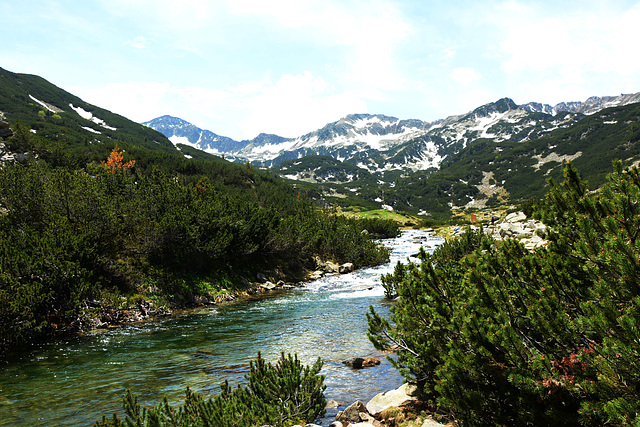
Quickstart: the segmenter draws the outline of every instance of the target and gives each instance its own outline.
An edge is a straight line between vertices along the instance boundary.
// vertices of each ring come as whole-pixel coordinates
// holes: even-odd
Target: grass
[[[420,217],[397,211],[390,211],[381,209],[366,211],[360,211],[356,209],[343,209],[342,214],[363,218],[376,218],[392,220],[398,223],[402,227],[412,227],[420,223]]]

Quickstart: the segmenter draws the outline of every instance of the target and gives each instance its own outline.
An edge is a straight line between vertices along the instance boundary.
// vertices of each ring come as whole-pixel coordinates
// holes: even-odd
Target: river
[[[14,355],[0,364],[0,426],[89,426],[104,414],[121,413],[121,397],[127,387],[139,396],[139,403],[147,406],[156,405],[164,395],[175,405],[183,401],[185,387],[210,395],[218,394],[220,384],[226,379],[234,386],[242,383],[248,370],[248,362],[260,352],[267,361],[275,361],[282,352],[296,354],[305,364],[311,364],[320,356],[325,363],[322,372],[326,377],[326,397],[347,405],[357,400],[367,401],[376,394],[398,387],[403,379],[386,359],[376,351],[366,336],[366,313],[372,304],[380,314],[389,314],[380,280],[381,274],[390,273],[398,260],[404,261],[422,246],[430,252],[442,242],[422,230],[406,230],[400,237],[382,241],[393,250],[389,264],[359,270],[349,274],[328,276],[297,289],[269,298],[221,307],[209,307],[193,311],[186,315],[114,329],[106,332],[43,344]],[[341,363],[346,359],[377,354],[383,363],[379,366],[355,371]],[[327,424],[335,412],[331,411],[323,421]]]

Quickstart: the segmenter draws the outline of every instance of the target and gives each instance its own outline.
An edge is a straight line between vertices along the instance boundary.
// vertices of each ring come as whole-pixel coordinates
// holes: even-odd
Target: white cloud
[[[140,49],[145,49],[147,48],[149,43],[155,41],[154,39],[149,38],[142,36],[138,36],[134,38],[134,39],[123,42],[123,44],[128,45],[130,45],[135,48]]]
[[[408,21],[392,3],[385,0],[362,2],[325,1],[321,2],[294,0],[276,0],[268,2],[261,0],[232,0],[229,6],[233,14],[259,16],[292,31],[298,31],[297,35],[317,45],[334,46],[346,49],[343,53],[336,52],[340,57],[331,60],[343,61],[343,76],[353,88],[368,97],[380,97],[379,91],[396,89],[406,84],[396,65],[398,61],[396,50],[399,44],[415,31]]]
[[[460,84],[465,85],[469,85],[469,84],[482,78],[482,76],[476,72],[473,68],[465,67],[457,67],[451,72],[450,77],[455,81]]]
[[[295,137],[315,130],[350,113],[367,111],[366,103],[353,92],[336,92],[333,87],[320,77],[305,72],[297,75],[282,75],[274,82],[267,78],[260,81],[240,83],[236,86],[220,90],[191,86],[178,86],[165,83],[134,82],[116,83],[94,89],[79,87],[67,88],[86,101],[110,110],[138,122],[145,121],[166,114],[177,116],[198,126],[235,139],[251,139],[261,132],[274,133],[287,137]]]
[[[242,100],[244,107],[243,133],[252,137],[260,132],[285,134],[281,136],[295,137],[317,129],[329,122],[334,121],[350,113],[357,112],[366,112],[366,103],[356,95],[348,92],[335,93],[329,84],[320,77],[315,77],[309,72],[297,75],[282,75],[275,84],[266,83],[255,87],[253,93],[247,93]]]
[[[552,15],[534,6],[526,6],[511,0],[499,11],[494,21],[502,33],[497,53],[502,59],[501,68],[510,78],[528,80],[531,100],[544,94],[554,101],[575,99],[586,94],[606,95],[609,93],[591,93],[609,87],[613,92],[637,90],[637,76],[640,71],[640,57],[633,53],[640,38],[640,5],[621,10],[614,7],[587,7],[561,11]]]
[[[148,22],[152,25],[162,24],[162,30],[177,30],[181,31],[202,28],[212,24],[217,14],[218,5],[214,2],[207,0],[182,0],[178,1],[172,0],[101,0],[104,9],[109,13],[127,19],[137,19]]]

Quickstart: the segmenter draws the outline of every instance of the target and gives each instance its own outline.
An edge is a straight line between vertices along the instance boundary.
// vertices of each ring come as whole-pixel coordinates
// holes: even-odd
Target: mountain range
[[[291,139],[263,133],[251,140],[237,141],[197,127],[182,119],[166,116],[141,124],[84,101],[38,76],[12,73],[0,68],[0,119],[15,128],[19,122],[38,137],[63,144],[73,150],[78,165],[106,158],[114,144],[127,150],[131,159],[140,154],[135,168],[151,168],[158,159],[181,158],[192,159],[191,169],[200,167],[196,162],[238,162],[265,167],[324,204],[357,207],[361,209],[386,208],[427,215],[449,215],[459,209],[477,209],[505,203],[519,203],[545,194],[549,178],[562,181],[562,162],[572,161],[594,189],[604,181],[614,159],[622,159],[624,166],[640,163],[640,93],[590,98],[583,102],[566,102],[552,106],[539,103],[517,104],[508,97],[483,105],[469,112],[430,122],[414,119],[400,119],[378,114],[352,114],[299,137]]]
[[[614,159],[619,158],[630,164],[639,160],[637,146],[640,93],[592,97],[583,102],[563,102],[553,106],[535,102],[519,105],[507,98],[483,105],[469,112],[430,122],[414,119],[403,120],[383,115],[353,114],[297,138],[285,138],[275,135],[261,134],[252,140],[236,141],[199,128],[179,118],[163,116],[143,124],[161,132],[177,145],[197,148],[233,160],[271,168],[275,173],[308,190],[327,203],[348,206],[353,204],[369,208],[399,209],[420,214],[448,213],[457,208],[481,208],[507,202],[512,203],[544,195],[548,178],[562,181],[561,164],[569,160],[582,167],[595,186],[602,183]]]
[[[640,102],[640,93],[616,96],[592,97],[583,102],[562,102],[554,106],[534,102],[518,105],[508,97],[479,107],[468,113],[430,122],[414,119],[400,119],[379,114],[350,114],[317,130],[295,138],[286,138],[275,135],[262,133],[252,140],[237,141],[200,128],[180,118],[164,116],[142,123],[164,134],[175,144],[183,144],[236,161],[247,162],[265,167],[277,167],[287,160],[299,159],[308,155],[326,155],[341,161],[350,161],[359,167],[384,178],[385,172],[401,170],[410,171],[438,169],[443,159],[465,147],[470,142],[482,138],[499,142],[507,140],[520,142],[540,137],[559,128],[566,128],[584,116],[594,114],[605,108]]]

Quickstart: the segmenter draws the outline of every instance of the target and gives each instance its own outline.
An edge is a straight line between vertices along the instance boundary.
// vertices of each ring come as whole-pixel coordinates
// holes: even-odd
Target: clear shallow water
[[[0,364],[0,426],[68,426],[91,425],[105,413],[121,412],[121,396],[128,387],[139,396],[139,403],[149,406],[156,405],[164,395],[175,404],[183,402],[185,386],[209,395],[218,394],[220,384],[226,379],[234,386],[241,383],[248,370],[248,362],[260,351],[266,360],[275,361],[282,352],[296,354],[304,363],[311,364],[320,356],[323,361],[327,397],[347,405],[358,399],[365,402],[376,394],[399,386],[403,379],[372,346],[366,336],[366,313],[371,304],[381,313],[389,313],[385,304],[379,275],[392,272],[397,260],[405,261],[423,245],[431,251],[442,241],[418,230],[408,230],[400,238],[383,241],[394,251],[388,264],[343,275],[329,276],[287,293],[271,298],[231,306],[200,309],[188,315],[156,322],[120,328],[99,334],[46,344],[23,352]],[[383,365],[357,371],[344,366],[343,359],[378,354]]]

